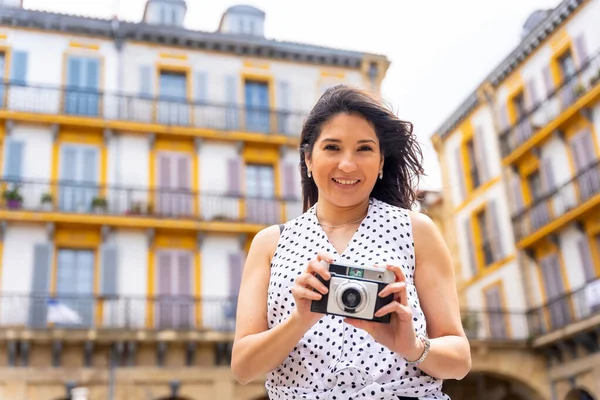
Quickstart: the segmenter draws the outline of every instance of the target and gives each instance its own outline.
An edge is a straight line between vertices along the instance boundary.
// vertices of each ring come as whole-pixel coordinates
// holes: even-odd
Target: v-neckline
[[[356,239],[363,228],[366,219],[370,216],[371,212],[374,202],[373,198],[370,198],[366,216],[363,219],[360,224],[356,229],[341,253],[340,253],[330,241],[327,233],[319,223],[318,219],[316,215],[316,208],[318,203],[315,203],[311,209],[311,214],[313,222],[317,227],[317,228],[322,234],[327,244],[331,247],[332,251],[335,255],[341,259],[345,257],[346,252],[349,248],[351,243]]]

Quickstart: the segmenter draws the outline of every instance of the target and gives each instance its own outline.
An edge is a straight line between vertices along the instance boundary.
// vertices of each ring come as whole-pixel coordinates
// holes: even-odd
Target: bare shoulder
[[[428,265],[433,264],[434,268],[445,264],[449,258],[449,252],[444,239],[440,230],[433,220],[425,214],[408,210],[412,226],[415,255],[418,263],[420,260],[422,265],[425,260],[434,261]]]
[[[425,214],[410,210],[407,211],[409,215],[413,232],[413,239],[416,241],[427,241],[428,239],[432,239],[432,236],[437,236],[441,235],[440,231],[431,218]],[[417,244],[415,242],[415,247]]]
[[[271,259],[277,247],[280,236],[280,231],[278,225],[273,225],[268,227],[261,230],[257,233],[252,241],[250,249],[250,253],[266,256]]]

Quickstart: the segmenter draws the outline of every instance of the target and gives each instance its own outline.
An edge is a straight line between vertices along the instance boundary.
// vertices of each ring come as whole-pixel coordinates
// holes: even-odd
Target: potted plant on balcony
[[[107,201],[105,198],[99,197],[95,197],[92,201],[92,208],[95,213],[102,213],[106,212],[107,206]]]
[[[577,99],[579,97],[585,93],[585,88],[583,84],[581,83],[577,83],[573,89],[574,94]]]
[[[141,202],[134,202],[131,207],[126,213],[128,215],[142,215],[143,211],[143,206]]]
[[[42,211],[51,211],[53,206],[53,197],[51,193],[43,193],[40,200],[41,204],[41,207]]]
[[[15,185],[12,189],[7,189],[3,192],[3,196],[6,202],[8,209],[20,209],[22,205],[23,199],[22,195],[21,195],[19,190],[19,186]]]

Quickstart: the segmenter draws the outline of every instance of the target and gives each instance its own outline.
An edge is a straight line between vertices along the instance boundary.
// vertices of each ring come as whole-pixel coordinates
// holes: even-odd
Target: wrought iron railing
[[[518,241],[536,232],[557,218],[580,206],[600,192],[600,160],[595,160],[573,178],[547,194],[541,197],[530,206],[519,212],[512,217],[515,236]]]
[[[461,317],[464,330],[469,340],[500,341],[522,341],[527,339],[529,335],[526,314],[523,312],[514,312],[503,310],[494,310],[490,309],[481,311],[467,310],[461,310]]]
[[[73,329],[101,329],[124,330],[139,329],[162,330],[204,330],[226,332],[233,332],[235,328],[235,320],[237,305],[237,297],[199,298],[188,296],[156,296],[152,297],[136,296],[105,296],[58,294],[52,296],[45,294],[14,294],[2,293],[0,297],[0,328],[25,328],[37,330],[50,328]]]
[[[200,128],[233,131],[241,131],[298,136],[306,113],[282,109],[259,108],[254,106],[202,100],[192,101],[185,99],[162,96],[156,97],[132,94],[106,92],[97,90],[72,87],[63,87],[44,85],[27,85],[15,82],[0,84],[0,109],[17,112],[96,118],[108,121],[120,121],[164,125],[175,127]]]
[[[582,96],[589,92],[600,84],[600,52],[597,52],[584,63],[574,75],[566,80],[544,99],[538,102],[509,128],[500,134],[500,146],[503,157],[507,157],[537,132],[554,120],[570,107]]]
[[[527,312],[527,316],[532,336],[538,336],[546,334],[571,324],[585,319],[595,315],[600,315],[600,278],[585,284],[572,292],[566,293],[551,299],[547,303],[540,307]]]
[[[56,182],[28,180],[6,180],[0,180],[3,195],[0,201],[1,208],[12,210],[22,210],[44,212],[53,212],[163,218],[191,219],[205,221],[219,221],[242,222],[268,225],[282,222],[283,218],[289,219],[302,213],[300,199],[266,198],[251,197],[235,194],[169,189],[153,189],[119,186],[102,186],[77,182],[62,181]]]

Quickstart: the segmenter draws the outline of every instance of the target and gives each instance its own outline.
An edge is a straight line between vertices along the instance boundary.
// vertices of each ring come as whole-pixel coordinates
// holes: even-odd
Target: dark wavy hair
[[[422,163],[422,152],[413,133],[413,125],[396,117],[393,112],[377,100],[366,91],[345,85],[337,85],[327,90],[319,99],[305,120],[301,133],[300,154],[300,167],[302,187],[303,211],[307,210],[315,204],[318,198],[318,189],[313,179],[308,177],[305,159],[306,154],[311,155],[315,143],[321,133],[323,125],[338,114],[342,113],[361,116],[367,120],[374,129],[380,144],[380,151],[384,157],[383,179],[378,179],[372,191],[370,196],[394,206],[410,209],[416,200],[419,177],[424,174]]]

